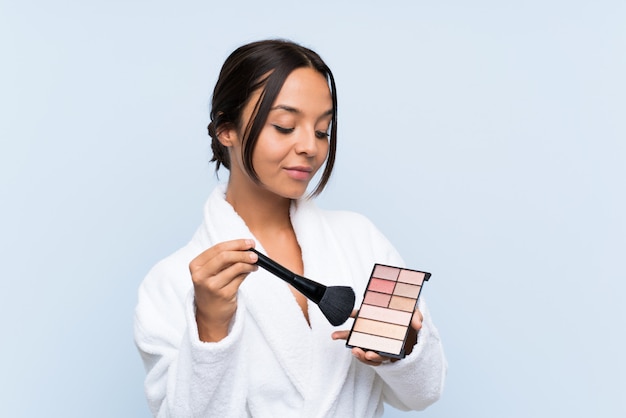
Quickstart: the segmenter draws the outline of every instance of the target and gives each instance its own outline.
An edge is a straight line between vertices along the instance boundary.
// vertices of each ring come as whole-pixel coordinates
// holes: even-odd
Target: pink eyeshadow
[[[368,290],[374,291],[382,293],[386,293],[391,294],[396,284],[397,283],[392,281],[372,278],[368,286]]]
[[[380,293],[369,291],[365,295],[363,303],[384,307],[388,306],[391,296],[390,294]]]
[[[400,269],[393,267],[381,265],[376,265],[373,274],[372,272],[372,277],[382,278],[384,279],[396,281]]]
[[[425,275],[423,272],[419,272],[410,270],[406,270],[402,269],[399,276],[397,281],[417,285],[422,285],[423,281],[424,281]]]

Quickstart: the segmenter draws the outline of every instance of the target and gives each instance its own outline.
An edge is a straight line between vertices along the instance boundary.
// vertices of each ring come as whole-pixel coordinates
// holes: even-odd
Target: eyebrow
[[[279,110],[283,110],[292,113],[299,114],[303,113],[298,109],[287,105],[278,105],[276,106],[271,108],[270,111]],[[322,114],[321,117],[323,117],[328,116],[333,114],[333,109],[331,108]]]

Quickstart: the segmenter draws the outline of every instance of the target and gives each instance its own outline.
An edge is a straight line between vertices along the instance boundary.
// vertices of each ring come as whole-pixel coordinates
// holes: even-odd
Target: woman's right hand
[[[219,341],[228,335],[228,328],[237,308],[237,292],[239,287],[248,274],[258,269],[257,263],[258,257],[255,253],[247,250],[254,247],[255,241],[247,239],[241,239],[220,243],[204,251],[190,262],[189,267],[195,292],[196,318],[200,340],[206,342],[215,342]]]

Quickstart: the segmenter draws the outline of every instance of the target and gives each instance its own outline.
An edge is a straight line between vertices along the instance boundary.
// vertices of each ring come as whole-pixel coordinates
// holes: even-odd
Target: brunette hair
[[[216,173],[222,165],[229,170],[231,164],[228,149],[218,141],[218,135],[221,128],[234,126],[241,132],[243,127],[242,142],[242,160],[244,168],[254,181],[260,182],[252,163],[253,152],[260,133],[266,122],[270,110],[286,79],[295,69],[304,67],[314,69],[324,76],[329,84],[332,100],[332,114],[328,155],[322,176],[312,195],[319,195],[328,182],[335,162],[337,134],[337,98],[334,78],[330,69],[316,52],[292,42],[284,40],[266,40],[246,44],[236,49],[226,60],[223,65],[213,92],[208,132],[212,139],[213,156],[210,162],[216,162]],[[250,120],[245,128],[242,125],[242,112],[251,95],[259,88],[263,89]]]

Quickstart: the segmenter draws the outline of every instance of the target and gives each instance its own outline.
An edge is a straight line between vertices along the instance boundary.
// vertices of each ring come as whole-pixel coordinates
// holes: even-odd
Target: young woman
[[[204,207],[204,221],[189,244],[155,266],[141,284],[135,320],[135,339],[147,371],[145,387],[151,412],[157,417],[369,417],[382,415],[384,401],[400,409],[423,409],[439,398],[447,368],[439,338],[422,300],[410,323],[414,331],[407,342],[407,358],[393,362],[374,352],[345,348],[348,326],[333,328],[315,305],[289,285],[256,266],[257,256],[248,249],[254,247],[294,272],[330,286],[341,285],[354,287],[359,303],[374,263],[402,266],[401,257],[379,231],[365,218],[354,213],[320,210],[306,194],[310,182],[319,169],[323,171],[312,195],[320,194],[329,179],[335,159],[337,135],[337,102],[333,73],[315,52],[288,41],[263,41],[244,45],[233,52],[224,64],[213,94],[209,133],[212,138],[213,160],[230,171],[227,185],[217,186]]]

